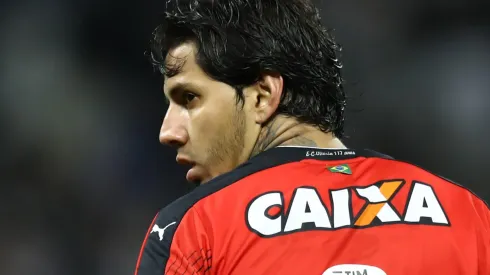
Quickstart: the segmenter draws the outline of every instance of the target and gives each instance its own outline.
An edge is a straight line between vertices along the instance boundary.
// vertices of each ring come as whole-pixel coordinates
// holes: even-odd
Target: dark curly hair
[[[338,138],[343,137],[344,113],[346,102],[341,73],[342,65],[338,56],[341,49],[330,32],[322,25],[318,11],[309,0],[168,0],[161,24],[154,30],[149,53],[151,61],[163,74],[170,75],[175,73],[175,68],[169,68],[164,61],[169,50],[184,42],[194,42],[197,47],[196,59],[199,66],[213,79],[226,83],[237,90],[237,102],[243,101],[243,88],[256,83],[264,72],[277,72],[284,78],[284,91],[276,114],[282,114],[296,118],[301,122],[313,125],[325,132],[331,132]]]

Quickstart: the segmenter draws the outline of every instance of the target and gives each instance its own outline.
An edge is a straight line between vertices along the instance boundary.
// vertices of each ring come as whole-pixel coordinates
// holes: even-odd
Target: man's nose
[[[188,134],[186,129],[184,125],[184,119],[180,113],[175,110],[170,106],[165,117],[162,124],[159,136],[160,143],[174,147],[178,148],[186,144],[188,140]]]

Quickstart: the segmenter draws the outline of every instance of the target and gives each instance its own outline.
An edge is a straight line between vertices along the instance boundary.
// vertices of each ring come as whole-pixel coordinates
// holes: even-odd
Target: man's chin
[[[203,167],[195,165],[190,169],[189,169],[186,175],[186,180],[191,183],[196,185],[200,185],[205,183],[211,180],[213,178],[210,176],[208,176],[208,174]]]
[[[188,170],[188,171],[186,175],[186,180],[189,182],[200,182],[199,176],[198,169],[195,165]]]

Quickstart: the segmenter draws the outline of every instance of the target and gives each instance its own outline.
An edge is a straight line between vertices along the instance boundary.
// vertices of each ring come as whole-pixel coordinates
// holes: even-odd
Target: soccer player
[[[196,189],[159,211],[150,225],[138,258],[135,275],[212,274],[229,275],[296,274],[348,274],[352,275],[409,274],[490,274],[490,210],[483,201],[464,188],[418,167],[372,151],[348,149],[342,144],[345,100],[338,45],[330,33],[322,26],[317,9],[308,0],[169,0],[160,26],[156,28],[152,42],[151,59],[164,75],[164,90],[169,106],[161,128],[160,141],[177,149],[177,162],[191,167],[186,176],[187,180],[199,184]]]

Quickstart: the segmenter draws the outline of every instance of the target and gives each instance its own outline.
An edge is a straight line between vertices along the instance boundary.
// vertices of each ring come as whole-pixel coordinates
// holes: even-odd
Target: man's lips
[[[176,160],[177,163],[181,165],[194,166],[197,164],[188,157],[183,155],[177,155]]]

